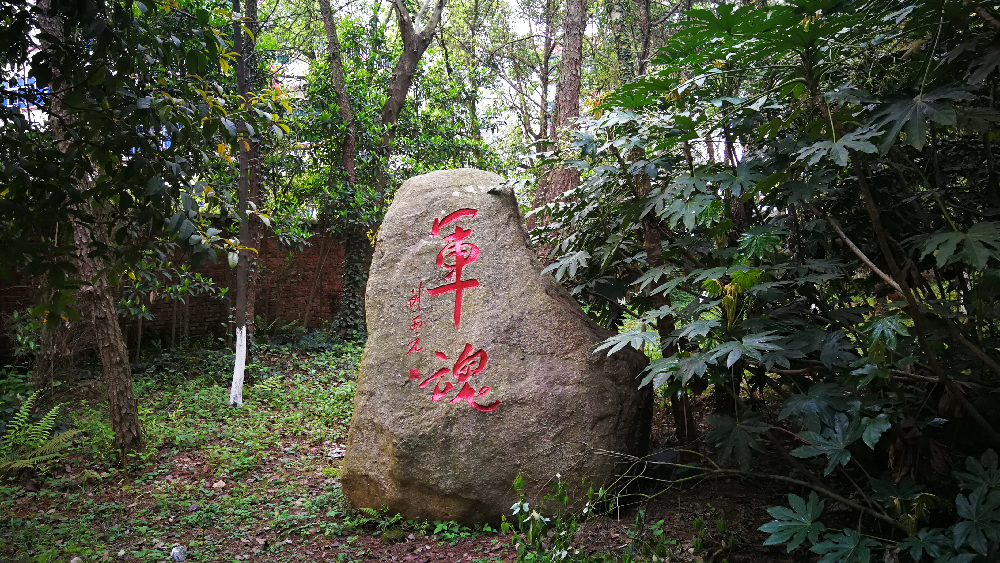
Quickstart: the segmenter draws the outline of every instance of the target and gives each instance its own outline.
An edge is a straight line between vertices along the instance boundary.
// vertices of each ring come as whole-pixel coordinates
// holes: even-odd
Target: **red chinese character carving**
[[[413,334],[414,339],[408,343],[409,348],[405,355],[408,355],[414,352],[420,352],[424,349],[419,346],[420,339],[419,336],[419,330],[424,325],[420,318],[422,316],[420,299],[422,290],[422,281],[419,286],[411,291],[411,296],[408,302],[411,311],[415,308],[418,314],[412,320],[409,329]]]
[[[438,236],[439,234],[440,228],[460,218],[465,217],[476,218],[478,211],[474,209],[462,208],[448,215],[442,220],[435,218],[433,224],[431,232],[431,236]]]
[[[408,302],[410,309],[414,309],[419,312],[421,309],[421,303],[422,281],[418,284],[418,288],[411,289],[411,296]]]
[[[473,354],[471,344],[467,343],[463,351],[454,367],[453,375],[460,383],[465,384],[471,376],[478,374],[485,368],[487,360],[487,355],[485,351],[481,349]]]
[[[481,397],[490,391],[490,387],[483,387],[477,392],[470,386],[466,382],[456,397],[452,399],[449,403],[455,403],[464,400],[468,402],[470,406],[479,411],[484,412],[491,412],[497,409],[501,402],[497,400],[489,406],[485,407],[476,403],[474,399],[478,396]]]
[[[452,383],[444,381],[443,376],[450,372],[462,387],[457,396],[448,403],[454,403],[466,400],[474,409],[484,412],[491,412],[497,409],[500,404],[499,400],[488,406],[482,406],[475,402],[476,397],[481,397],[491,391],[490,387],[481,387],[478,392],[468,384],[469,378],[485,370],[488,358],[487,353],[481,349],[473,353],[472,345],[467,343],[452,369],[442,368],[419,384],[419,388],[425,388],[431,381],[436,380],[431,400],[437,401],[452,391],[455,387]],[[420,374],[418,369],[410,369],[410,379],[418,379]],[[442,360],[448,360],[447,356],[442,352],[436,351],[435,356]]]
[[[463,293],[465,289],[478,287],[479,283],[477,279],[462,280],[462,274],[465,266],[476,261],[479,255],[479,247],[473,244],[462,242],[472,233],[471,229],[463,229],[456,225],[454,233],[446,236],[444,240],[448,243],[439,253],[436,260],[437,266],[445,268],[448,272],[444,278],[453,282],[428,290],[429,295],[434,296],[453,291],[455,292],[454,320],[456,327],[460,326]],[[472,209],[461,209],[448,215],[442,220],[435,219],[431,232],[432,236],[439,236],[440,228],[462,217],[475,217],[479,211]],[[453,258],[454,263],[449,265],[448,260]]]

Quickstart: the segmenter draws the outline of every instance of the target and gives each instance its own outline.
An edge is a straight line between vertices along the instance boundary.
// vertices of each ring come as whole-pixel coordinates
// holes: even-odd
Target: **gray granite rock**
[[[593,346],[611,334],[588,319],[576,302],[540,265],[528,245],[522,219],[514,194],[496,174],[461,168],[413,177],[397,191],[378,234],[366,294],[369,339],[363,355],[341,477],[344,494],[354,507],[382,507],[415,518],[473,523],[498,521],[516,499],[512,484],[520,472],[529,496],[539,498],[557,473],[574,486],[584,478],[596,488],[609,482],[620,469],[613,458],[595,451],[643,453],[647,445],[652,398],[650,389],[638,390],[636,376],[646,364],[645,356],[629,348],[609,358],[605,353],[592,354]]]

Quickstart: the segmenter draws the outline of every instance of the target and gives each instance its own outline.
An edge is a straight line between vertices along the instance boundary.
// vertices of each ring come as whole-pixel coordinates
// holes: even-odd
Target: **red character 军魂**
[[[462,274],[465,266],[476,261],[479,256],[479,246],[463,241],[472,233],[472,229],[463,229],[456,225],[454,233],[445,237],[446,245],[439,253],[436,260],[437,266],[445,268],[448,272],[445,276],[445,280],[451,280],[451,283],[427,290],[429,295],[434,296],[453,291],[455,292],[454,321],[456,327],[460,326],[463,294],[464,290],[480,286],[478,280],[474,279],[462,280]],[[443,220],[435,219],[431,232],[431,236],[439,236],[440,228],[462,217],[476,218],[478,211],[473,209],[460,209],[448,215]],[[448,263],[449,259],[453,259],[455,263]]]
[[[467,343],[452,369],[442,368],[420,383],[419,387],[424,388],[433,380],[437,380],[433,391],[432,400],[437,401],[449,393],[455,387],[452,383],[444,381],[443,376],[451,373],[462,387],[457,395],[449,403],[465,401],[475,409],[484,412],[491,412],[497,409],[501,402],[497,400],[489,406],[483,406],[475,402],[475,398],[484,396],[491,391],[490,387],[482,387],[477,391],[468,384],[468,380],[485,369],[488,358],[487,353],[481,349],[473,353],[472,345]],[[410,369],[410,379],[416,379],[420,377],[419,369]],[[447,356],[441,352],[435,352],[436,357],[443,360],[448,360]]]

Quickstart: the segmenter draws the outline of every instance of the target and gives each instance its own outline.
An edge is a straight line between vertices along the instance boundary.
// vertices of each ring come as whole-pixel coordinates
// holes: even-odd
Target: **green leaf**
[[[704,337],[708,335],[712,329],[719,327],[722,323],[717,319],[701,319],[688,324],[674,331],[671,336],[678,338],[682,338],[693,339],[697,337]]]
[[[839,465],[847,465],[851,458],[851,452],[846,448],[862,435],[857,421],[850,421],[846,414],[839,412],[834,415],[834,426],[824,428],[822,432],[806,431],[799,433],[798,436],[809,442],[809,445],[802,446],[790,452],[794,457],[809,458],[825,454],[828,458],[828,463],[824,471],[824,475],[828,475]]]
[[[770,332],[760,333],[745,336],[741,341],[727,341],[714,348],[709,354],[713,360],[727,355],[726,367],[732,367],[744,354],[759,362],[763,360],[762,351],[782,350],[781,346],[770,341],[780,338]]]
[[[554,276],[558,282],[568,275],[570,277],[574,277],[579,269],[586,268],[592,255],[584,250],[576,252],[565,254],[544,269],[542,273],[547,273],[555,270]]]
[[[869,563],[871,559],[871,549],[879,546],[877,541],[864,537],[854,529],[844,529],[839,533],[826,535],[823,542],[817,543],[810,548],[812,552],[823,555],[818,563]]]
[[[707,434],[707,439],[716,445],[721,461],[726,461],[734,454],[741,467],[745,469],[749,468],[752,449],[761,452],[766,451],[760,440],[760,434],[770,429],[770,425],[764,422],[761,413],[745,409],[738,413],[736,418],[723,414],[714,414],[706,416],[706,421],[713,427]]]
[[[844,135],[838,141],[819,141],[800,150],[796,155],[796,161],[807,159],[810,166],[817,164],[822,158],[828,158],[841,167],[847,166],[851,150],[869,153],[877,152],[876,146],[867,140],[879,133],[871,128],[863,128]]]
[[[956,499],[956,511],[963,520],[954,526],[953,533],[953,546],[957,549],[967,545],[982,555],[986,555],[989,550],[989,542],[996,542],[1000,540],[1000,491],[989,491],[984,486],[972,492],[969,496],[958,495]]]
[[[693,378],[703,376],[707,370],[709,361],[706,354],[698,353],[691,354],[683,353],[678,353],[666,358],[654,359],[644,371],[645,375],[640,387],[653,382],[655,390],[665,385],[672,390],[681,390]]]
[[[195,10],[195,14],[199,25],[208,26],[210,22],[210,12],[203,8],[199,8]]]
[[[734,196],[738,197],[751,190],[757,181],[763,179],[764,175],[754,172],[747,161],[743,161],[734,168],[727,169],[712,177],[711,180],[717,183],[721,189],[729,189]]]
[[[897,340],[897,335],[909,336],[904,321],[905,317],[901,315],[891,315],[883,317],[874,316],[866,323],[860,329],[869,336],[869,345],[872,346],[880,341],[887,347],[892,350],[896,350]]]
[[[900,132],[905,130],[906,136],[905,143],[921,151],[926,141],[927,123],[928,119],[937,123],[950,126],[955,124],[955,111],[953,106],[941,100],[973,100],[975,96],[962,88],[948,85],[912,98],[904,99],[892,103],[874,115],[874,128],[884,131],[878,151],[884,155],[896,141]]]
[[[925,487],[922,485],[917,485],[911,478],[907,477],[896,482],[886,479],[870,479],[870,485],[873,492],[872,497],[887,507],[895,505],[898,499],[908,501],[915,499]]]
[[[861,422],[862,431],[862,440],[873,450],[882,434],[892,426],[886,414],[880,414],[874,418],[864,417]]]
[[[610,348],[608,355],[609,356],[622,349],[627,345],[630,345],[637,350],[641,349],[645,343],[656,345],[659,339],[656,331],[647,331],[633,330],[617,334],[612,336],[600,343],[594,350],[595,353],[605,349]]]
[[[950,543],[949,539],[942,533],[942,530],[937,528],[931,529],[924,528],[919,531],[916,536],[912,536],[905,539],[899,543],[898,548],[901,551],[909,551],[910,555],[915,561],[919,562],[925,552],[929,557],[938,557]]]
[[[741,253],[751,259],[755,258],[762,259],[768,258],[776,252],[781,240],[780,236],[781,232],[771,225],[755,226],[741,236],[739,242],[739,249]]]
[[[824,508],[825,503],[819,499],[815,492],[810,492],[808,503],[797,495],[789,493],[788,497],[791,508],[781,507],[771,507],[766,510],[774,520],[761,526],[758,530],[772,534],[765,540],[764,545],[778,545],[787,543],[787,551],[790,552],[801,544],[807,539],[812,543],[816,542],[820,533],[825,530],[824,524],[817,521]]]
[[[981,222],[972,226],[968,233],[954,232],[937,233],[928,238],[922,249],[921,258],[930,254],[934,255],[939,268],[953,262],[961,262],[969,265],[977,269],[984,269],[991,258],[1000,258],[1000,223],[994,222]]]
[[[845,410],[848,405],[846,390],[840,385],[833,383],[820,383],[812,386],[803,394],[795,394],[786,399],[779,414],[779,419],[785,419],[792,416],[803,419],[805,426],[818,428],[820,420],[832,420],[835,412]]]
[[[998,469],[998,457],[994,449],[988,449],[979,460],[971,456],[966,458],[966,468],[969,472],[954,472],[955,476],[964,490],[974,490],[980,488],[986,488],[992,491],[1000,490],[1000,469]]]

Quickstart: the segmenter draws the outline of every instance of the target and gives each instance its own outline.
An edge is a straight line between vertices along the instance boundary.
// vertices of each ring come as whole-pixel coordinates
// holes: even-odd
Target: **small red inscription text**
[[[408,344],[409,348],[405,355],[408,355],[414,352],[420,352],[424,349],[420,345],[419,331],[423,325],[423,321],[419,319],[422,315],[421,299],[422,283],[421,281],[418,287],[411,290],[411,296],[408,302],[409,308],[418,314],[412,320],[409,329],[414,337]]]

